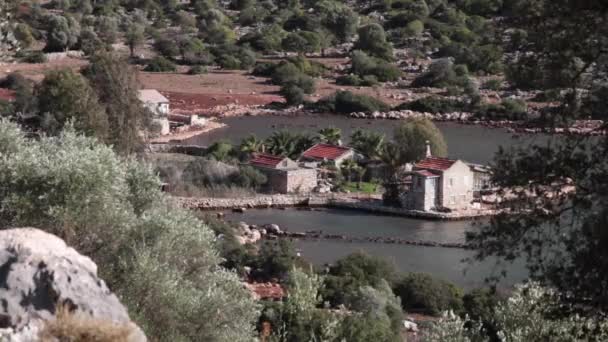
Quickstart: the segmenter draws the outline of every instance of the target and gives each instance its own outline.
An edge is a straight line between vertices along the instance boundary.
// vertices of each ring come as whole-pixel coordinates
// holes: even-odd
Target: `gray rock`
[[[31,333],[45,324],[43,322],[52,320],[59,305],[65,306],[76,314],[81,314],[96,319],[122,324],[132,325],[135,329],[131,341],[145,341],[146,339],[142,332],[131,322],[126,309],[108,288],[103,280],[97,276],[97,266],[91,259],[80,254],[72,248],[67,246],[64,241],[53,235],[34,228],[0,230],[0,304],[0,328],[4,329],[1,334],[11,330],[9,341],[25,341]]]
[[[282,232],[281,228],[276,224],[269,224],[265,226],[265,228],[268,234],[280,235]]]

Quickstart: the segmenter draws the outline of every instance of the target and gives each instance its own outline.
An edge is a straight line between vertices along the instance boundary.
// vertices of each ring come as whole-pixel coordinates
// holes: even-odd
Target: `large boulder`
[[[107,287],[104,281],[97,276],[97,266],[92,260],[66,245],[64,241],[56,236],[34,228],[0,230],[0,305],[0,335],[4,341],[7,336],[9,341],[26,341],[33,335],[41,333],[46,327],[59,322],[58,316],[60,312],[63,322],[68,312],[70,322],[86,321],[89,327],[104,326],[115,326],[128,332],[122,336],[121,341],[146,341],[145,337],[139,328],[131,322],[127,310]]]

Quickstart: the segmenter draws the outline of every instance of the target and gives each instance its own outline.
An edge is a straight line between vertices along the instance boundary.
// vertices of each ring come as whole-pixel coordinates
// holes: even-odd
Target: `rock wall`
[[[333,194],[321,195],[323,194],[295,195],[260,195],[255,197],[243,198],[204,198],[182,197],[174,197],[178,204],[183,207],[189,209],[209,210],[218,209],[262,208],[279,207],[310,206],[326,206],[336,201],[347,202],[352,202],[356,200],[344,195]]]
[[[140,329],[131,322],[127,310],[107,287],[104,281],[97,276],[97,266],[92,260],[66,245],[64,241],[53,235],[34,228],[0,230],[0,303],[0,335],[11,341],[23,341],[43,330],[46,323],[54,321],[56,313],[61,310],[68,310],[75,315],[123,326],[129,326],[131,332],[127,341],[145,341],[146,339]]]

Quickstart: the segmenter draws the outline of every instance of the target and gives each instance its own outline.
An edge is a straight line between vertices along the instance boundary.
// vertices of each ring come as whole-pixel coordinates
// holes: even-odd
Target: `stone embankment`
[[[328,206],[337,201],[347,203],[357,202],[357,200],[347,195],[329,194],[310,194],[308,195],[260,195],[255,197],[243,198],[203,198],[181,197],[174,197],[178,204],[183,207],[188,209],[211,210],[232,209],[236,211],[240,211],[248,209],[259,208],[294,207],[303,206],[309,207],[320,206]]]
[[[286,195],[263,195],[247,198],[208,198],[174,197],[175,201],[183,208],[195,210],[232,210],[236,212],[243,212],[248,209],[261,208],[311,207],[329,207],[362,211],[385,215],[390,215],[432,220],[463,220],[494,215],[496,211],[488,209],[472,210],[453,212],[429,212],[384,206],[381,200],[368,198],[358,198],[350,194],[333,194]]]

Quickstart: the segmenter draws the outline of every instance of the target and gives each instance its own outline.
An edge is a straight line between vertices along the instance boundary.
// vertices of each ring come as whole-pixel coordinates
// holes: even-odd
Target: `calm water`
[[[274,223],[287,230],[301,232],[309,230],[321,230],[327,233],[338,233],[350,236],[385,236],[398,237],[415,240],[429,240],[441,242],[462,242],[466,231],[474,229],[483,222],[465,221],[427,221],[396,217],[375,215],[348,210],[332,209],[318,211],[265,209],[248,211],[243,214],[227,213],[227,219],[236,222],[241,221],[258,225]],[[307,260],[319,264],[329,263],[356,251],[364,251],[372,255],[385,258],[391,262],[402,272],[424,272],[453,282],[465,288],[482,287],[485,278],[491,275],[494,268],[494,262],[490,261],[470,264],[462,260],[472,256],[472,252],[460,249],[423,247],[415,246],[367,243],[353,243],[338,241],[319,240],[321,241],[297,241],[296,245]],[[526,273],[522,264],[514,264],[509,267],[508,276],[500,285],[507,286],[526,278]]]
[[[336,127],[341,129],[343,137],[347,139],[353,131],[360,128],[372,130],[383,133],[390,137],[396,127],[402,121],[394,120],[373,120],[355,119],[334,115],[310,115],[308,116],[285,117],[277,116],[252,116],[225,118],[220,120],[228,126],[200,136],[195,137],[186,142],[190,144],[207,145],[219,140],[227,140],[237,143],[246,136],[254,134],[260,138],[267,137],[277,130],[287,130],[298,133],[314,133],[324,127]],[[494,154],[501,145],[508,147],[538,139],[547,139],[539,135],[523,138],[514,138],[513,134],[509,133],[504,129],[490,129],[479,126],[463,125],[452,123],[436,123],[447,141],[450,157],[478,163],[489,163],[492,159]]]

